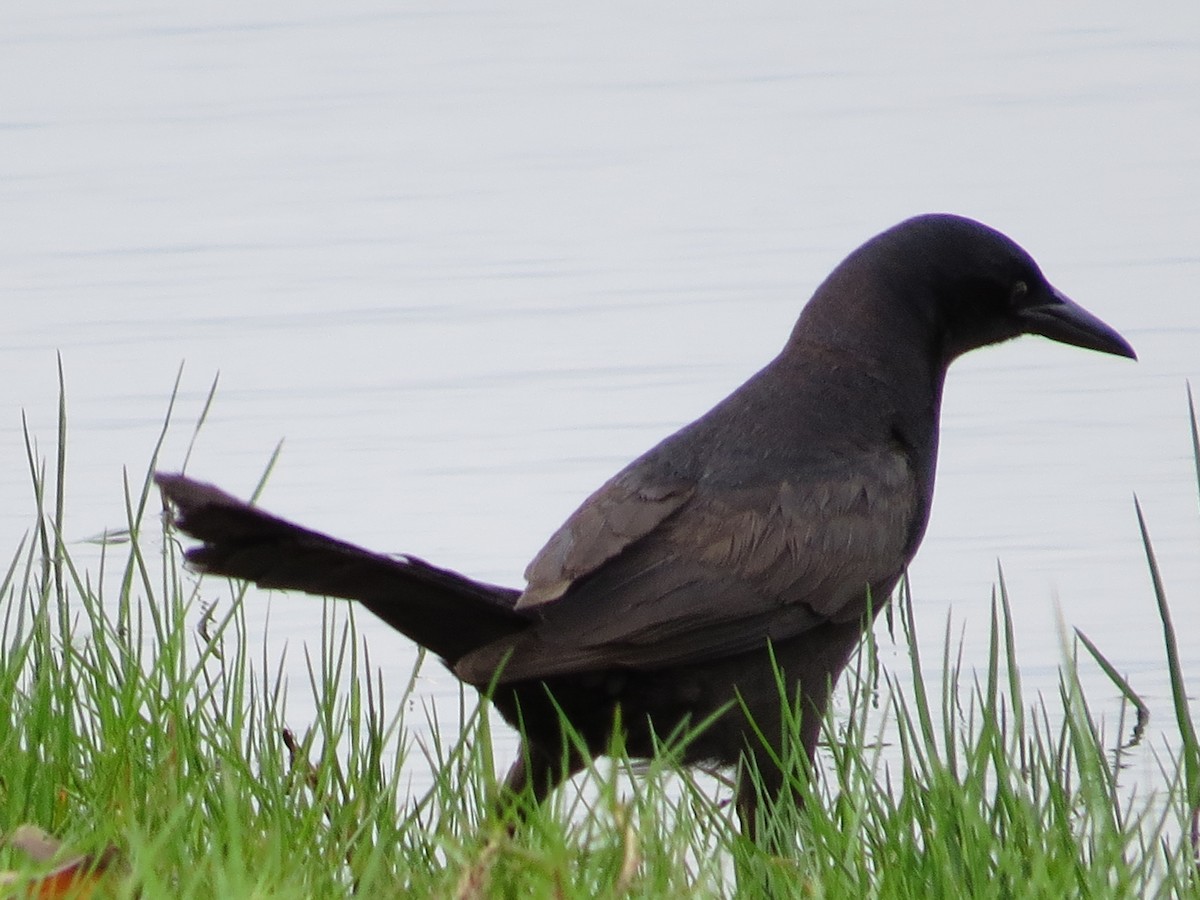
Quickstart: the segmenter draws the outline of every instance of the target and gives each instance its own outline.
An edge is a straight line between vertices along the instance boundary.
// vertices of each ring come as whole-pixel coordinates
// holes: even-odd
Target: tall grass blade
[[[1074,630],[1075,635],[1109,679],[1136,711],[1136,722],[1134,728],[1134,740],[1139,739],[1150,719],[1150,711],[1148,706],[1125,677],[1120,674],[1112,663],[1083,631],[1077,627]]]
[[[1183,677],[1176,636],[1159,568],[1140,503],[1135,495],[1135,508],[1163,629],[1169,677],[1176,719],[1183,742],[1181,750],[1185,779],[1186,800],[1191,810],[1200,809],[1200,744],[1189,709],[1187,692]]]
[[[65,377],[61,351],[57,355],[58,389],[59,393],[56,466],[54,530],[55,534],[53,564],[56,595],[60,605],[66,601],[62,579],[62,558],[64,554],[63,537],[63,530],[65,502],[65,485],[67,438],[67,418]]]
[[[220,375],[219,371],[214,377],[207,394],[200,414],[192,430],[180,469],[181,472],[186,472],[190,459],[200,432],[206,421],[216,394]],[[179,373],[182,374],[182,365]]]

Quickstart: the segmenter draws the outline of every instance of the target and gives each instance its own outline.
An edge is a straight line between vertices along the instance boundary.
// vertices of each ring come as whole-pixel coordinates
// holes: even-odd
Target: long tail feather
[[[475,581],[455,572],[434,566],[415,557],[378,554],[299,526],[258,509],[213,486],[179,475],[158,473],[154,477],[171,509],[175,527],[203,543],[185,552],[188,562],[199,571],[250,581],[264,588],[284,589],[358,601],[383,620],[452,664],[468,651],[529,626],[528,617],[512,609],[520,591]]]

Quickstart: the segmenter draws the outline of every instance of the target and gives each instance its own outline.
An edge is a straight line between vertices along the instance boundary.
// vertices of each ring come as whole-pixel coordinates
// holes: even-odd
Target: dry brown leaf
[[[487,890],[490,878],[490,873],[499,850],[499,840],[495,836],[487,842],[478,858],[462,873],[454,895],[457,900],[478,900],[487,896]]]
[[[0,889],[18,884],[24,890],[24,897],[39,900],[58,900],[68,898],[72,900],[89,900],[106,875],[115,868],[121,856],[115,847],[109,847],[98,854],[85,854],[66,859],[49,872],[32,879],[26,874],[17,872],[0,872]],[[62,843],[39,827],[28,824],[19,827],[8,837],[7,843],[19,849],[38,862],[46,862],[58,855],[62,848]]]

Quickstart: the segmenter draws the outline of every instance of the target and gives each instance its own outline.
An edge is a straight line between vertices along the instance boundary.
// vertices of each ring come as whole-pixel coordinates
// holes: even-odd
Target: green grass
[[[992,605],[990,653],[980,669],[965,667],[948,633],[934,679],[918,653],[912,600],[902,592],[891,612],[910,670],[890,672],[869,640],[840,685],[837,706],[850,716],[828,720],[817,780],[796,779],[806,808],[777,810],[772,826],[791,850],[770,855],[740,837],[721,782],[673,771],[664,759],[633,775],[628,760],[602,758],[577,786],[561,790],[512,838],[488,815],[496,783],[488,717],[472,695],[463,695],[465,728],[435,731],[425,751],[435,766],[432,788],[413,797],[398,773],[413,746],[404,717],[413,683],[382,684],[346,605],[329,603],[308,657],[309,685],[318,713],[313,721],[290,721],[281,665],[248,635],[238,586],[218,585],[230,598],[215,608],[202,605],[197,580],[183,569],[177,540],[163,528],[148,473],[126,485],[127,533],[108,536],[96,571],[78,569],[63,535],[66,404],[62,404],[52,478],[29,441],[29,460],[35,499],[32,539],[13,552],[0,585],[0,734],[0,830],[32,822],[60,838],[71,852],[96,853],[115,846],[123,864],[106,882],[107,895],[121,897],[673,897],[677,896],[932,897],[1200,897],[1192,830],[1200,799],[1200,759],[1169,616],[1147,532],[1145,548],[1164,628],[1164,655],[1174,689],[1174,732],[1155,796],[1134,798],[1120,785],[1114,748],[1077,678],[1077,647],[1102,664],[1133,710],[1140,700],[1091,642],[1068,643],[1056,696],[1030,701],[1022,691],[1008,596],[1001,580]],[[3,847],[0,867],[36,875],[47,867]]]

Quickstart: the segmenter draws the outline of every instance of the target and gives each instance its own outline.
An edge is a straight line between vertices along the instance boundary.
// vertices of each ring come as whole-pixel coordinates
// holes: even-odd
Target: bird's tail
[[[529,619],[513,608],[520,591],[475,581],[412,557],[377,554],[280,519],[243,502],[212,485],[198,482],[182,475],[158,473],[155,477],[177,528],[203,543],[185,552],[188,562],[200,571],[250,581],[262,587],[303,591],[312,594],[359,601],[381,619],[452,664],[468,651],[528,627]]]

